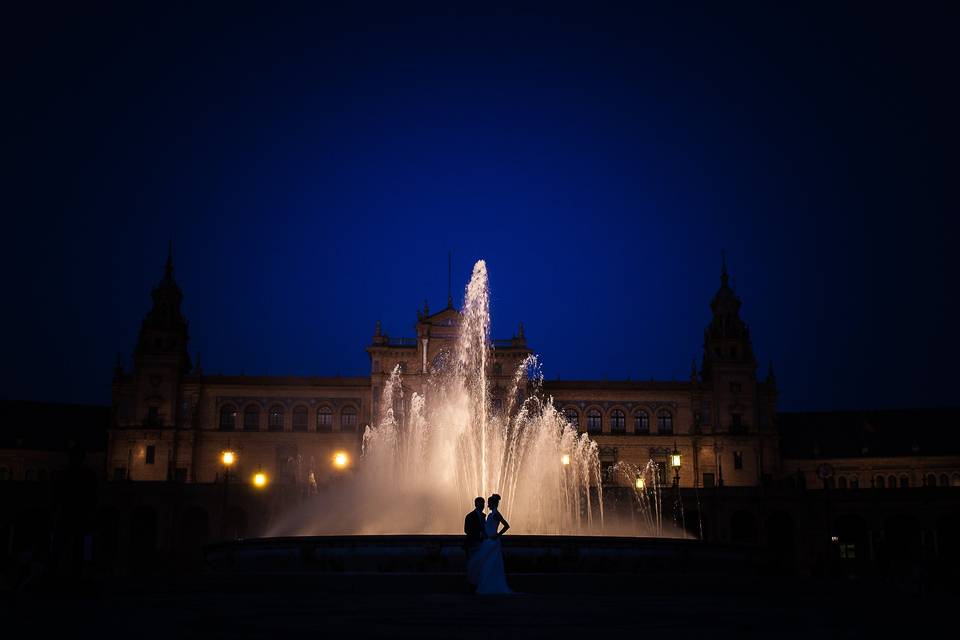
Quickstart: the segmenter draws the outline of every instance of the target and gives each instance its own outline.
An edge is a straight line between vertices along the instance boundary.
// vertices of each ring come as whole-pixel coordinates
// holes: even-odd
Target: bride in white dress
[[[490,511],[485,520],[484,529],[485,538],[475,552],[471,555],[468,566],[468,577],[473,584],[477,585],[476,594],[508,594],[512,592],[506,582],[500,537],[509,529],[510,525],[498,510],[500,499],[499,494],[493,494],[488,499],[487,503]]]

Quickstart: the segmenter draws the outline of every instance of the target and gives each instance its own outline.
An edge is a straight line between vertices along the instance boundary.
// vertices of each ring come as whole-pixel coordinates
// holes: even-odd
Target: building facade
[[[305,489],[331,482],[350,468],[336,465],[338,453],[354,463],[359,455],[363,428],[374,420],[389,371],[401,368],[406,395],[423,389],[429,371],[451,352],[460,316],[449,299],[441,311],[420,310],[412,338],[391,338],[378,324],[368,347],[370,374],[362,377],[209,376],[188,356],[188,325],[180,310],[182,298],[169,257],[162,279],[152,293],[153,305],[143,320],[131,368],[116,366],[111,407],[42,406],[35,403],[4,403],[0,417],[0,559],[39,558],[60,570],[128,571],[195,570],[202,565],[202,546],[209,541],[268,534],[278,517],[305,501]],[[673,481],[667,460],[676,451],[682,459],[676,496],[688,534],[707,541],[754,547],[763,570],[909,578],[921,570],[929,583],[953,584],[960,564],[960,409],[894,411],[777,413],[777,384],[771,368],[761,380],[748,329],[724,268],[704,335],[703,354],[686,381],[544,380],[542,391],[569,420],[598,443],[602,465],[657,463],[665,483]],[[513,337],[493,341],[489,374],[492,408],[503,403],[518,366],[531,354],[522,325]],[[603,490],[607,507],[616,509],[629,490]],[[271,477],[266,491],[248,481],[259,471]],[[226,478],[221,456],[225,450],[237,454]],[[607,486],[630,482],[611,472]]]
[[[915,488],[960,487],[960,437],[956,428],[960,421],[960,410],[948,408],[927,408],[903,410],[782,413],[779,419],[782,440],[783,478],[788,485],[803,488],[840,491],[862,489],[894,490]]]
[[[396,366],[402,371],[405,396],[422,391],[426,376],[454,347],[460,316],[449,297],[445,308],[432,314],[427,306],[417,314],[415,337],[392,338],[378,324],[367,350],[370,360],[369,377],[208,376],[188,355],[188,324],[181,311],[182,293],[175,280],[172,259],[169,255],[163,277],[152,293],[153,304],[142,323],[130,371],[118,364],[113,381],[113,417],[107,453],[107,479],[140,481],[217,482],[227,470],[220,459],[225,450],[235,451],[237,464],[228,471],[240,479],[262,471],[275,480],[321,485],[343,470],[332,463],[338,453],[354,461],[359,455],[363,428],[375,419],[385,382]],[[571,422],[598,442],[604,468],[624,460],[638,466],[653,460],[668,483],[667,457],[673,452],[681,453],[680,487],[759,486],[780,473],[776,421],[776,382],[771,369],[761,381],[748,327],[740,316],[741,302],[732,289],[724,264],[719,288],[710,304],[713,318],[705,330],[701,366],[694,362],[689,380],[681,382],[580,381],[546,381],[542,389]],[[515,336],[493,342],[488,378],[494,411],[503,403],[517,368],[531,352],[521,323]]]

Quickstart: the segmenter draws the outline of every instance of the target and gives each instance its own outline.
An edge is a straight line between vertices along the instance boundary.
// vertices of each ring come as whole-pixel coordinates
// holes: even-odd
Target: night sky
[[[45,8],[4,18],[4,280],[2,397],[108,404],[112,367],[119,352],[129,360],[171,237],[192,343],[208,373],[363,375],[370,369],[365,351],[378,318],[391,336],[411,336],[425,297],[436,311],[447,302],[447,250],[453,251],[454,298],[459,304],[473,261],[485,257],[491,274],[494,337],[510,337],[521,320],[549,378],[686,379],[710,317],[708,302],[718,286],[723,248],[763,374],[774,361],[784,410],[957,405],[959,348],[956,276],[960,271],[953,221],[958,211],[957,14],[948,4],[832,7],[670,3],[629,13],[592,3],[497,10],[482,2],[483,15],[449,8],[320,3],[322,13],[260,7],[158,7]]]

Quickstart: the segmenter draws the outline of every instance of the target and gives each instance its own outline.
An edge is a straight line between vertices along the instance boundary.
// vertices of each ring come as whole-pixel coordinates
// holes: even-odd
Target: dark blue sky
[[[763,370],[773,358],[785,409],[901,407],[956,404],[958,384],[957,216],[957,15],[946,3],[888,12],[872,4],[837,9],[717,3],[622,11],[593,3],[473,13],[323,4],[322,12],[259,8],[45,9],[4,20],[5,195],[3,267],[6,278],[2,395],[14,398],[108,403],[112,365],[118,352],[130,355],[171,235],[193,341],[208,373],[366,374],[365,348],[378,317],[392,336],[412,335],[416,311],[427,297],[435,310],[445,305],[447,250],[454,251],[454,295],[459,302],[473,260],[485,257],[492,275],[494,336],[509,336],[521,320],[549,378],[685,378],[700,349],[724,249]]]

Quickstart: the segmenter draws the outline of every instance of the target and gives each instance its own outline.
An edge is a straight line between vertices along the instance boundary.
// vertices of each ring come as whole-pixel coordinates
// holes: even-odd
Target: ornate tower
[[[725,257],[721,269],[720,286],[710,303],[712,318],[704,333],[703,358],[701,374],[703,383],[702,415],[710,416],[711,427],[714,434],[717,482],[740,485],[765,484],[776,470],[777,448],[775,423],[776,387],[771,374],[767,381],[758,381],[756,360],[748,326],[740,316],[741,301],[730,286]]]
[[[110,434],[108,461],[114,479],[163,480],[171,478],[177,453],[176,430],[182,420],[179,395],[183,376],[189,372],[191,364],[187,351],[188,327],[180,308],[183,295],[174,278],[172,243],[169,249],[163,277],[152,292],[153,305],[143,320],[134,354],[132,371],[125,373],[120,365],[115,372],[113,386],[114,424]]]
[[[171,243],[168,248],[168,254],[163,278],[152,291],[153,306],[144,319],[142,323],[134,358],[135,372],[143,367],[160,366],[173,369],[178,373],[187,373],[190,368],[190,360],[187,351],[187,343],[189,338],[187,323],[181,312],[180,307],[183,295],[174,278],[174,272]]]
[[[754,354],[748,325],[740,318],[741,301],[729,285],[729,278],[724,257],[722,267],[721,284],[710,304],[712,319],[704,334],[704,348],[702,374],[705,381],[713,380],[717,376],[732,374],[746,376],[751,380],[755,379],[757,364]]]

